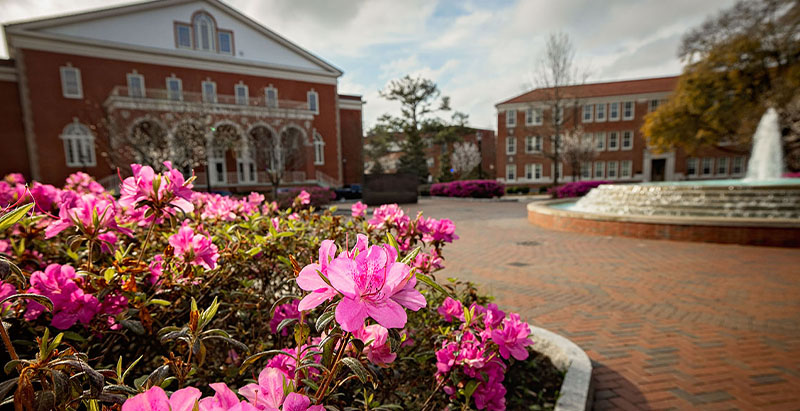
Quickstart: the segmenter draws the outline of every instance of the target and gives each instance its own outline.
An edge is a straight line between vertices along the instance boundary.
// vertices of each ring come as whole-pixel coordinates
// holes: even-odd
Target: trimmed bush
[[[494,180],[464,180],[462,181],[456,181],[448,183],[437,183],[432,185],[430,192],[432,196],[462,197],[483,198],[501,197],[505,192],[505,185]]]
[[[506,189],[506,193],[509,194],[528,194],[530,191],[530,187],[522,186],[513,186],[511,187],[507,187]]]
[[[554,189],[555,195],[556,198],[560,198],[581,197],[587,194],[592,189],[603,184],[609,184],[612,182],[606,181],[578,181],[559,186]]]
[[[317,208],[329,204],[336,196],[335,192],[332,189],[315,186],[307,186],[305,187],[293,187],[285,192],[279,193],[278,198],[278,207],[281,209],[285,209],[291,207],[294,200],[303,190],[310,194],[310,206]]]

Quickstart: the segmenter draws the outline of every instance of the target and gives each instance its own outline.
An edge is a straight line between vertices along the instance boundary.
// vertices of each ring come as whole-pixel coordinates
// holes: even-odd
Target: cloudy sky
[[[548,32],[563,31],[570,35],[576,50],[576,63],[590,72],[589,82],[679,74],[681,66],[675,53],[682,34],[716,12],[733,4],[733,0],[500,0],[492,1],[452,0],[226,0],[229,4],[345,71],[340,81],[340,92],[362,94],[367,103],[364,110],[365,126],[369,128],[382,113],[398,114],[398,107],[380,98],[377,92],[391,80],[407,74],[420,75],[434,80],[445,95],[450,95],[452,108],[468,113],[473,127],[496,128],[494,104],[524,91],[532,84]],[[79,11],[129,2],[110,0],[0,0],[0,21],[5,22]],[[5,41],[0,33],[0,56],[6,56]]]

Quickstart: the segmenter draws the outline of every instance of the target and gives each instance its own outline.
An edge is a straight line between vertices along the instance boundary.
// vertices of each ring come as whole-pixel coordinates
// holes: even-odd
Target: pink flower
[[[311,194],[304,190],[302,190],[298,195],[296,199],[301,205],[306,205],[310,204],[311,200]]]
[[[59,329],[68,329],[78,321],[85,325],[89,324],[100,309],[100,304],[95,296],[84,293],[74,280],[76,276],[74,268],[68,265],[50,264],[44,272],[38,271],[33,273],[29,280],[31,286],[27,292],[48,297],[53,304],[53,317],[51,325]],[[29,301],[24,318],[29,321],[36,319],[45,311],[45,307],[34,301]]]
[[[36,210],[43,213],[50,213],[52,209],[52,205],[58,203],[59,195],[60,194],[58,189],[51,185],[42,184],[38,182],[33,182],[30,192],[32,198],[33,198],[36,205]]]
[[[491,380],[487,382],[481,382],[476,389],[473,396],[476,408],[480,410],[499,411],[505,411],[506,407],[505,402],[506,389],[501,382]]]
[[[284,319],[296,318],[300,318],[300,312],[298,309],[299,300],[293,300],[292,302],[279,305],[276,309],[270,322],[270,329],[273,334],[277,333],[277,328]],[[280,331],[283,336],[288,335],[288,327],[287,327]]]
[[[149,282],[151,285],[155,284],[163,273],[163,266],[164,260],[161,254],[159,254],[154,257],[149,265],[149,270],[150,274],[148,278]]]
[[[423,239],[426,243],[435,242],[451,242],[459,238],[455,233],[455,226],[451,219],[446,219],[436,220],[431,218],[432,219],[425,220],[425,223],[418,226],[419,230],[424,233]]]
[[[197,266],[201,266],[212,271],[216,266],[216,262],[219,256],[217,247],[212,242],[210,237],[202,234],[195,234],[194,230],[189,226],[189,221],[187,218],[183,223],[178,232],[169,238],[169,243],[174,249],[174,255],[187,263]]]
[[[191,202],[193,185],[185,180],[179,170],[173,169],[169,161],[163,163],[168,170],[157,176],[151,167],[134,164],[130,165],[134,176],[124,179],[121,185],[119,204],[123,207],[152,207],[166,214],[173,214],[172,208],[179,209],[186,213],[193,211],[194,207]]]
[[[444,374],[450,371],[455,364],[456,358],[456,352],[458,349],[458,344],[453,342],[444,341],[441,349],[437,350],[435,354],[437,359],[437,374]]]
[[[189,387],[174,392],[168,400],[166,393],[159,386],[154,386],[147,391],[137,395],[127,400],[122,406],[122,411],[192,411],[194,407],[201,395],[201,393],[197,388]]]
[[[332,240],[323,240],[319,250],[319,262],[310,264],[304,267],[299,274],[296,280],[299,287],[304,290],[311,292],[300,301],[298,308],[301,311],[309,311],[337,295],[337,292],[323,280],[319,273],[327,277],[328,267],[330,262],[335,256],[337,251],[336,246]]]
[[[311,406],[310,404],[311,402],[309,398],[304,395],[293,392],[289,394],[283,404],[282,411],[323,411],[326,409],[321,405],[317,405]]]
[[[65,189],[77,192],[81,194],[102,194],[106,192],[102,185],[97,182],[89,175],[83,172],[77,172],[70,175],[66,180]]]
[[[464,309],[460,301],[456,301],[450,297],[446,297],[441,306],[436,311],[443,317],[446,322],[451,322],[454,317],[459,319],[464,320]]]
[[[519,315],[515,313],[511,313],[502,323],[502,329],[496,329],[492,331],[492,341],[498,345],[500,354],[505,360],[512,356],[518,360],[523,360],[527,358],[529,354],[525,347],[534,344],[528,337],[530,334],[529,324],[520,321]]]
[[[26,179],[24,177],[21,173],[10,173],[5,176],[4,180],[10,184],[15,185],[23,185],[26,183]]]
[[[276,411],[280,410],[287,411],[325,411],[322,405],[310,406],[310,399],[304,395],[292,392],[293,388],[293,382],[285,373],[280,370],[266,366],[260,373],[258,379],[258,384],[251,383],[239,389],[239,393],[249,401],[251,405],[260,410]],[[287,396],[284,390],[285,386],[289,392]]]
[[[236,406],[238,406],[241,402],[236,394],[224,383],[213,383],[208,385],[215,391],[215,395],[212,397],[208,397],[200,400],[198,405],[199,411],[216,411],[229,410]]]
[[[390,258],[390,253],[382,246],[373,246],[353,257],[344,254],[331,261],[327,270],[328,279],[335,290],[342,295],[342,299],[337,306],[335,316],[344,331],[352,332],[361,328],[368,316],[387,328],[403,328],[407,320],[407,316],[403,307],[416,311],[427,305],[424,296],[414,288],[416,281],[408,265],[397,262]]]
[[[364,352],[369,360],[375,365],[384,366],[392,362],[396,359],[397,355],[391,352],[391,346],[388,340],[388,330],[380,325],[374,324],[365,327],[355,332],[354,336],[366,344],[364,348]]]
[[[59,219],[52,222],[45,230],[45,238],[48,239],[71,227],[75,227],[86,236],[99,241],[104,252],[110,252],[117,239],[116,235],[112,231],[119,232],[132,237],[131,231],[118,225],[116,218],[116,211],[114,203],[105,198],[99,197],[92,194],[86,194],[79,197],[70,198],[68,202],[62,202],[59,214]]]
[[[357,202],[351,206],[351,216],[355,218],[356,217],[364,217],[366,213],[368,206],[360,201],[358,202]]]
[[[15,286],[9,283],[3,282],[5,281],[0,280],[0,300],[4,299],[8,297],[17,293],[17,290]],[[7,302],[2,304],[2,309],[1,307],[0,312],[4,310],[11,305],[11,302]]]
[[[373,218],[368,221],[370,225],[376,228],[381,229],[394,226],[401,227],[409,223],[410,219],[397,204],[385,204],[373,210]]]

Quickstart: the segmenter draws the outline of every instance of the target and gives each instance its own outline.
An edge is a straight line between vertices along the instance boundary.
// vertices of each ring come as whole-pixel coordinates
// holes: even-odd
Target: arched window
[[[60,137],[64,143],[66,163],[67,167],[88,167],[96,165],[94,141],[94,137],[89,128],[75,120],[64,128]]]
[[[325,143],[321,135],[315,131],[314,134],[314,146],[315,160],[314,165],[324,165],[324,149]]]
[[[214,22],[210,15],[203,13],[197,13],[195,16],[193,21],[195,38],[195,45],[197,49],[207,51],[216,51],[215,43],[216,29]]]

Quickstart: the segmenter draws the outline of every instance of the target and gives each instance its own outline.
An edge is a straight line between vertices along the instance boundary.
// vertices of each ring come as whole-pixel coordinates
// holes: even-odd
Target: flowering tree
[[[569,165],[572,171],[572,178],[573,182],[577,180],[580,175],[580,168],[583,163],[587,163],[593,161],[597,155],[596,147],[591,139],[584,135],[580,127],[565,134],[563,141],[563,159],[565,163]]]
[[[463,142],[461,143],[454,143],[454,147],[451,159],[452,166],[458,174],[463,175],[469,174],[471,172],[481,163],[481,156],[477,146],[473,143],[469,142]]]

